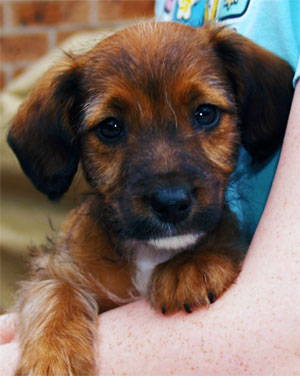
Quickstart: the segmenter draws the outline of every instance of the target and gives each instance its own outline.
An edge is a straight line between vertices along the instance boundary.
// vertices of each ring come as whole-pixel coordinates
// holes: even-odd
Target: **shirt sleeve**
[[[300,58],[299,58],[297,67],[295,73],[293,81],[293,85],[295,89],[297,81],[299,79],[300,75]]]

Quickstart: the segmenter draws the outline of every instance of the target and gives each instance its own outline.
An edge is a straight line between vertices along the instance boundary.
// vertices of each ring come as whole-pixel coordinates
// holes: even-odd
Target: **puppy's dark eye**
[[[114,142],[119,140],[124,134],[124,125],[118,120],[114,118],[108,118],[104,120],[97,126],[96,131],[98,136],[102,141],[107,142]]]
[[[213,105],[205,104],[200,106],[199,106],[196,110],[193,117],[193,123],[196,128],[204,129],[210,129],[217,125],[220,119],[221,114],[219,108]]]

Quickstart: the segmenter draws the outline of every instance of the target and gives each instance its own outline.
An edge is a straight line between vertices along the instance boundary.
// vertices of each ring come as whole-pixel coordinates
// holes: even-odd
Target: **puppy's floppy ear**
[[[16,154],[22,168],[37,189],[44,193],[52,200],[60,198],[68,189],[77,170],[79,159],[78,141],[76,139],[76,129],[80,121],[80,111],[83,106],[80,67],[76,65],[75,59],[70,56],[46,73],[33,91],[21,106],[13,121],[8,136],[8,143]]]
[[[254,161],[263,160],[273,153],[280,145],[283,139],[293,94],[292,80],[294,72],[287,62],[233,31],[225,27],[214,28],[208,25],[211,30],[211,41],[235,93],[239,116],[242,144],[251,155]]]

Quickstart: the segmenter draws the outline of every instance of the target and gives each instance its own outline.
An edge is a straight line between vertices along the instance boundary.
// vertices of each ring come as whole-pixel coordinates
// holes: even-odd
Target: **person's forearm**
[[[262,218],[247,255],[242,272],[236,284],[220,299],[207,310],[201,309],[189,315],[181,313],[170,317],[166,317],[151,310],[150,306],[144,301],[128,305],[101,315],[99,320],[98,337],[98,357],[99,375],[125,374],[130,375],[232,375],[256,375],[265,376],[299,375],[299,339],[296,332],[300,325],[298,309],[300,305],[299,280],[300,260],[300,191],[299,187],[300,175],[300,84],[298,83],[294,99],[280,161],[270,196]]]

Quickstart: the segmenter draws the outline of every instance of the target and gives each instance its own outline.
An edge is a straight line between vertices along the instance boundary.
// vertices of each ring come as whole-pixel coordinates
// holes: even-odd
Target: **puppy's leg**
[[[164,313],[172,313],[183,309],[190,313],[194,307],[202,306],[206,306],[213,302],[232,284],[239,274],[243,253],[241,243],[238,239],[238,234],[234,227],[234,221],[229,224],[221,224],[215,233],[210,235],[207,242],[196,249],[192,251],[186,251],[179,254],[173,258],[161,264],[157,265],[153,272],[149,288],[150,301],[155,308],[160,310]]]
[[[53,279],[49,280],[28,282],[23,289],[23,299],[20,303],[20,338],[22,349],[21,357],[16,375],[44,376],[87,376],[94,375],[94,342],[97,312],[97,306],[93,296],[82,289],[69,283]]]

